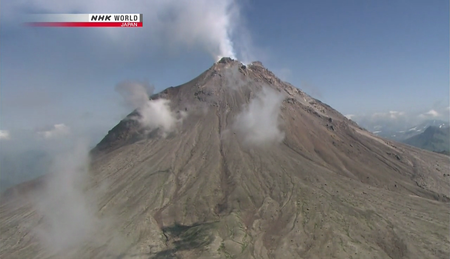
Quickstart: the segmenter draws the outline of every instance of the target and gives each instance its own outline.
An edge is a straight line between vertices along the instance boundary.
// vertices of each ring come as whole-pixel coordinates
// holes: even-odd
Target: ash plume
[[[116,91],[124,97],[125,104],[136,110],[140,114],[132,119],[136,119],[140,123],[142,127],[149,129],[160,128],[164,135],[173,131],[177,123],[185,117],[184,112],[179,119],[171,110],[170,105],[170,100],[164,99],[162,98],[154,100],[150,100],[149,97],[153,92],[153,88],[148,85],[145,85],[141,83],[133,82],[125,82],[120,84],[116,87]]]
[[[243,138],[244,144],[260,146],[263,145],[281,142],[284,138],[284,133],[279,129],[280,123],[279,115],[280,113],[280,108],[284,97],[283,95],[268,87],[263,87],[262,91],[259,92],[254,99],[252,99],[247,107],[244,107],[243,111],[237,115],[236,119],[233,125],[233,129],[237,131],[239,135]]]

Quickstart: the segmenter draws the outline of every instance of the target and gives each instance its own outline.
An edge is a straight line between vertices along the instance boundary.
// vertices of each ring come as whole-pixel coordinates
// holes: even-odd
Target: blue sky
[[[448,118],[449,94],[449,2],[444,0],[426,1],[421,0],[389,1],[286,1],[282,4],[274,1],[223,1],[212,4],[206,0],[128,1],[82,1],[30,0],[19,1],[3,0],[0,14],[0,130],[8,130],[13,137],[16,132],[49,130],[56,124],[64,124],[80,134],[86,134],[96,142],[123,117],[131,111],[122,104],[114,87],[122,81],[133,80],[149,82],[159,91],[191,80],[213,64],[223,29],[227,30],[238,59],[245,61],[259,60],[274,73],[344,114],[370,116],[394,111],[419,118]],[[27,28],[17,24],[17,15],[28,13],[144,13],[144,28]]]
[[[301,86],[302,81],[308,82],[320,89],[323,95],[322,99],[343,113],[371,112],[389,110],[427,109],[439,100],[448,104],[449,68],[449,10],[448,1],[292,1],[291,4],[279,5],[260,4],[250,17],[252,21],[262,21],[249,24],[250,30],[254,35],[254,40],[270,50],[274,65],[278,61],[293,72],[289,79],[297,86]]]

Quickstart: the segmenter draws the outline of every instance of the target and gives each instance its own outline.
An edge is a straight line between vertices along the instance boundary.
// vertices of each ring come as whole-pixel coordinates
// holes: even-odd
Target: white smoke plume
[[[199,0],[189,1],[191,0],[171,0],[160,3],[160,14],[158,20],[161,29],[166,32],[170,42],[170,40],[190,45],[198,44],[204,47],[217,61],[222,57],[230,57],[235,59],[236,57],[231,38],[239,10],[237,7],[236,1],[232,0],[217,1]]]
[[[200,0],[154,0],[150,1],[132,0],[127,1],[113,0],[107,2],[99,0],[60,1],[56,0],[26,0],[5,3],[6,13],[15,15],[6,15],[2,17],[4,23],[13,22],[13,18],[22,10],[37,10],[41,13],[86,13],[143,13],[144,27],[137,30],[118,30],[114,28],[103,28],[97,32],[104,38],[105,34],[110,37],[107,43],[116,44],[120,49],[138,43],[148,49],[142,50],[133,49],[142,53],[149,49],[160,49],[169,48],[168,52],[173,54],[174,50],[180,47],[200,48],[209,53],[214,59],[218,60],[223,56],[235,58],[236,54],[233,45],[232,38],[240,19],[239,15],[240,9],[236,0],[222,0],[218,1]],[[98,35],[89,35],[92,41],[92,36],[96,37]],[[130,48],[126,48],[128,53]]]
[[[170,108],[170,101],[166,99],[162,99],[153,100],[149,101],[143,106],[138,109],[141,116],[139,119],[140,123],[145,127],[151,128],[155,128],[160,127],[163,131],[167,133],[172,131],[176,124],[177,120],[174,113],[173,114]]]
[[[242,112],[238,114],[232,128],[237,131],[239,135],[243,138],[244,144],[261,146],[262,145],[277,143],[281,142],[284,138],[284,132],[281,131],[279,127],[281,122],[279,118],[281,105],[284,98],[283,94],[279,93],[268,87],[263,87],[262,91],[258,93],[255,98],[251,100],[248,106],[244,108]]]
[[[128,82],[123,82],[117,85],[115,89],[118,93],[122,96],[126,106],[133,109],[137,109],[144,106],[149,101],[149,97],[153,94],[154,87],[146,83],[127,81]]]
[[[89,167],[89,150],[87,145],[80,141],[78,141],[75,147],[71,150],[55,156],[51,165],[49,175],[43,193],[37,197],[37,208],[38,212],[42,217],[42,224],[37,227],[37,234],[43,246],[51,253],[58,253],[77,246],[86,241],[93,233],[96,223],[96,218],[94,215],[94,203],[91,197],[86,194],[85,189],[87,182]]]
[[[174,130],[177,123],[184,118],[185,114],[181,114],[181,118],[177,119],[176,115],[171,111],[170,104],[170,100],[161,98],[154,100],[150,100],[148,96],[152,94],[153,89],[150,87],[140,83],[132,82],[126,82],[118,85],[116,89],[123,97],[127,105],[134,109],[136,109],[140,116],[135,118],[143,127],[151,129],[160,128],[164,134],[170,133]]]

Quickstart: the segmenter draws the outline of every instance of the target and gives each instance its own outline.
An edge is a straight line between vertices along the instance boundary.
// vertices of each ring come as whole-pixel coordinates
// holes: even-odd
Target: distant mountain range
[[[423,132],[419,134],[409,138],[403,141],[404,143],[424,149],[445,154],[449,154],[450,150],[450,127],[442,127],[430,126]]]
[[[383,123],[379,121],[375,123],[367,121],[359,121],[358,123],[363,127],[375,134],[381,137],[408,144],[416,147],[440,153],[450,154],[449,141],[450,134],[449,133],[450,126],[448,122],[441,120],[427,120],[413,126],[407,123],[390,123],[387,121]]]
[[[445,121],[441,120],[427,120],[419,124],[411,126],[406,125],[402,126],[397,126],[399,125],[394,126],[386,124],[387,125],[381,125],[367,126],[362,123],[361,122],[361,126],[365,127],[366,129],[379,136],[382,137],[397,141],[404,142],[405,140],[422,133],[428,128],[431,127],[440,128],[444,128],[449,127],[449,123]]]

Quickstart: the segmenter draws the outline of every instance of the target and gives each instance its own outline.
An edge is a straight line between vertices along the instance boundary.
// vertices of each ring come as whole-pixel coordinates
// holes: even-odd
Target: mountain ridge
[[[443,127],[428,126],[426,130],[419,134],[404,140],[404,143],[424,149],[440,153],[450,152],[450,140],[449,142],[450,134],[450,127],[446,127],[442,128]]]
[[[449,122],[442,120],[425,120],[420,123],[416,124],[406,123],[399,123],[402,125],[389,125],[389,122],[385,125],[378,125],[379,123],[375,123],[376,125],[374,126],[369,123],[362,121],[362,125],[368,130],[381,137],[389,139],[396,141],[402,142],[408,138],[410,138],[421,133],[430,126],[443,127],[449,127]]]

